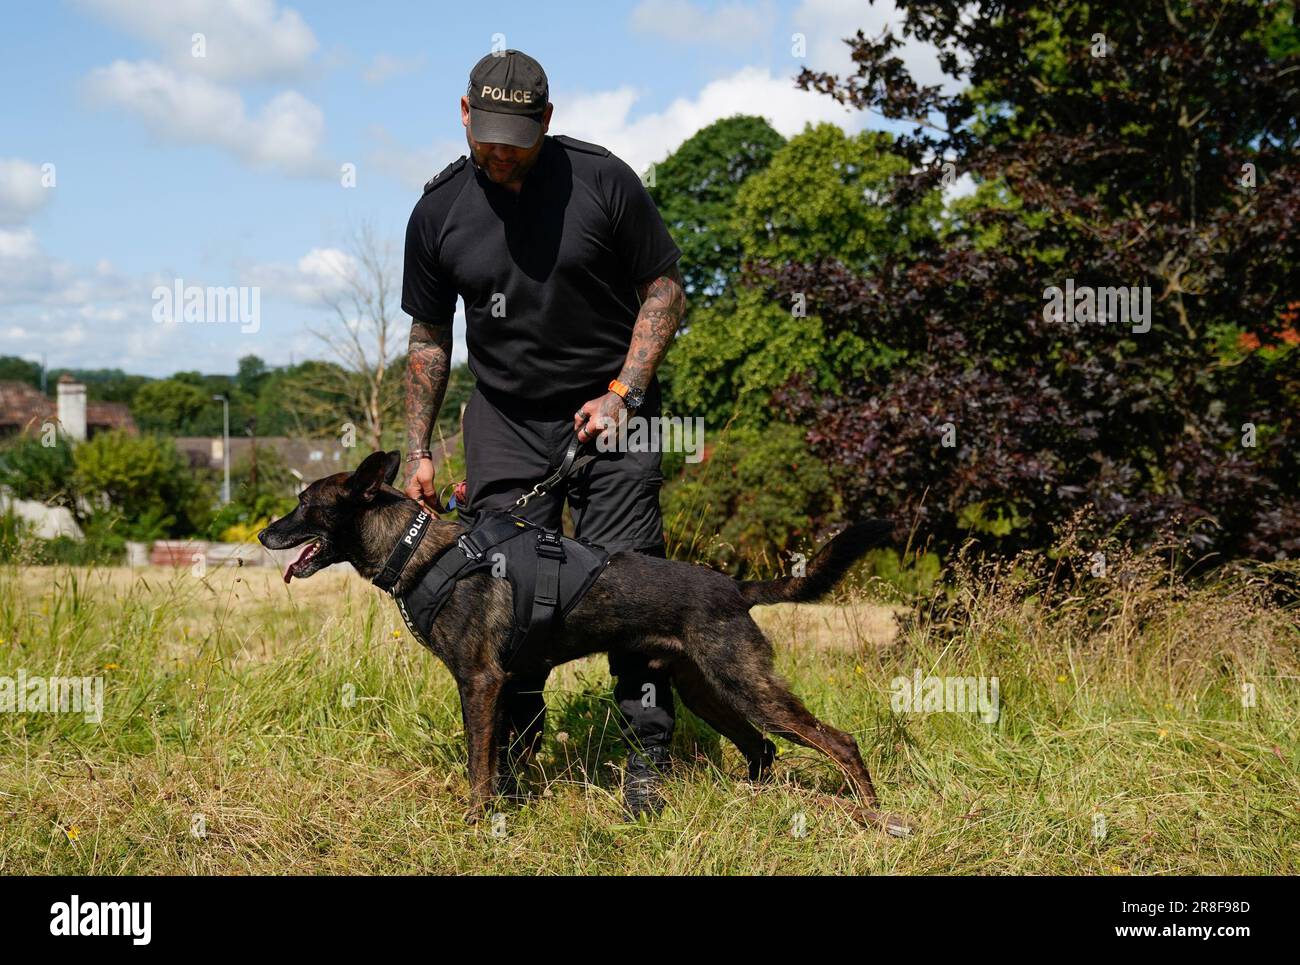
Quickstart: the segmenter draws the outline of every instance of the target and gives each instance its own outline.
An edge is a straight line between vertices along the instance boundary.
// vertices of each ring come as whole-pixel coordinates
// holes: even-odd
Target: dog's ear
[[[386,453],[388,461],[385,479],[388,485],[394,485],[400,471],[402,463],[401,453],[395,450]]]
[[[398,451],[376,451],[366,457],[347,483],[352,495],[364,501],[372,501],[384,484],[392,484],[401,468],[401,457]]]

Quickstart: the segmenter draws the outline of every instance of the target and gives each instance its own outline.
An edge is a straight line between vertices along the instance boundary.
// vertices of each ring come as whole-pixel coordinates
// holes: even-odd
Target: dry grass
[[[836,801],[840,777],[820,756],[786,745],[770,786],[749,786],[738,753],[686,714],[679,729],[668,813],[646,825],[622,824],[616,791],[621,755],[603,658],[561,667],[548,686],[548,734],[533,802],[471,828],[462,821],[466,789],[458,703],[448,672],[410,639],[391,603],[357,578],[335,572],[286,588],[274,572],[226,570],[199,580],[184,570],[0,570],[0,674],[104,675],[107,701],[101,726],[71,714],[0,714],[0,870],[4,873],[949,873],[1295,873],[1300,870],[1300,640],[1292,612],[1269,603],[1257,582],[1238,578],[1197,588],[1185,586],[1150,559],[1118,560],[1107,580],[1065,588],[1052,583],[1050,568],[972,567],[953,573],[947,594],[898,626],[893,615],[913,612],[856,597],[843,604],[762,608],[755,614],[777,646],[781,670],[816,713],[857,735],[888,807],[917,818],[922,831],[902,842],[856,826]],[[920,668],[925,674],[999,677],[1001,712],[995,725],[966,714],[891,711],[890,681]],[[1254,685],[1255,706],[1243,706],[1242,684]]]

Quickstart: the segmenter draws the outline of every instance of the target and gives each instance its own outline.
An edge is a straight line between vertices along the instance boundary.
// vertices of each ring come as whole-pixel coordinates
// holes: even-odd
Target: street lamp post
[[[222,505],[230,503],[230,462],[229,405],[228,398],[224,395],[214,395],[212,400],[222,402],[223,406],[223,463],[224,477],[222,491]]]

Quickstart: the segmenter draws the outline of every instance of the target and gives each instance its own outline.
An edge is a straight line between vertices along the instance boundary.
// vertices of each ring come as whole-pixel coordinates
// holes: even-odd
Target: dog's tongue
[[[299,566],[305,563],[317,551],[319,544],[315,542],[311,542],[306,545],[303,550],[297,558],[289,564],[283,576],[284,582],[288,585],[296,573]]]

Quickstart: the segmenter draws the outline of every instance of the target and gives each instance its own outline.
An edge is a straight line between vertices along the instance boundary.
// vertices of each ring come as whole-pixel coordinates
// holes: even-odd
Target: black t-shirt
[[[465,300],[470,367],[484,393],[549,409],[574,406],[603,394],[625,361],[639,307],[635,285],[659,277],[681,256],[645,187],[631,168],[604,148],[567,138],[546,136],[536,164],[517,195],[493,183],[464,157],[429,182],[408,223],[401,309],[422,322],[451,325],[457,294]]]

